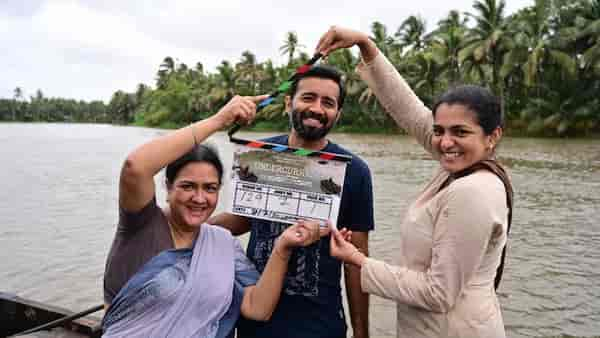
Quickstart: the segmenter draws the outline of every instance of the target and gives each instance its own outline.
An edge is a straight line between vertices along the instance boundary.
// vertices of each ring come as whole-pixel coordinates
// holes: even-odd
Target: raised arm
[[[319,240],[320,238],[329,234],[329,227],[320,227],[317,222],[307,222],[301,221],[296,224],[287,228],[279,237],[276,241],[270,257],[261,276],[256,285],[247,287],[245,289],[241,308],[241,312],[244,317],[254,320],[265,321],[269,320],[279,300],[288,264],[293,248],[301,246],[307,246]]]
[[[149,141],[136,149],[128,155],[121,169],[119,188],[119,201],[121,208],[129,212],[138,212],[155,196],[155,187],[153,177],[165,166],[191,150],[195,144],[199,144],[215,132],[230,125],[236,121],[247,122],[254,118],[256,111],[256,103],[267,96],[249,97],[235,96],[216,114],[206,119],[169,133],[159,138]]]
[[[316,51],[326,55],[340,48],[348,48],[352,46],[358,46],[360,50],[362,61],[356,70],[371,89],[383,107],[392,117],[400,128],[405,130],[419,141],[428,152],[433,153],[433,149],[431,145],[431,138],[433,134],[433,117],[431,112],[417,96],[391,63],[377,48],[374,42],[364,33],[344,28],[334,26],[321,37]]]

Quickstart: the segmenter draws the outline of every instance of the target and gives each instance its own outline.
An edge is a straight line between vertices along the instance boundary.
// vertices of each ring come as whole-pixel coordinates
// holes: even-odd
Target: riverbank
[[[600,139],[600,130],[578,134],[560,135],[562,136],[547,133],[535,134],[528,133],[525,129],[508,128],[504,130],[504,137],[525,138],[556,139],[574,139],[591,140]],[[391,126],[386,128],[345,125],[334,126],[332,132],[339,133],[355,134],[374,135],[407,135],[404,131],[395,126]],[[260,121],[250,126],[245,126],[242,130],[248,132],[263,132],[284,133],[288,131],[289,125],[283,122]],[[68,124],[96,124],[113,125],[118,126],[124,124],[114,123],[102,123],[90,121],[54,121],[50,122],[44,121],[0,121],[0,124],[9,124],[13,123],[18,124],[28,123],[35,124],[53,123]],[[167,122],[157,125],[149,125],[139,122],[134,122],[127,125],[148,128],[164,129],[169,130],[181,128],[187,125],[183,123]]]
[[[526,138],[561,139],[600,139],[600,130],[578,135],[563,135],[559,136],[546,133],[536,134],[529,133],[524,129],[508,128],[504,130],[504,137]],[[407,135],[404,131],[394,125],[386,128],[376,127],[370,127],[346,125],[340,125],[334,127],[332,131],[336,133],[361,134],[370,135]],[[244,127],[243,130],[250,132],[287,132],[289,127],[288,123],[282,122],[260,121],[252,125]],[[180,124],[172,122],[168,122],[155,126],[151,126],[140,123],[136,123],[130,124],[136,126],[163,129],[177,129],[185,126],[186,124]]]

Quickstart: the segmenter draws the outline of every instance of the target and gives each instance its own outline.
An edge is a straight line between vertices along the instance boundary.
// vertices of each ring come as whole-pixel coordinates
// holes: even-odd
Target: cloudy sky
[[[255,0],[161,0],[0,0],[0,40],[2,47],[0,54],[0,98],[12,97],[15,86],[22,87],[26,96],[33,95],[39,87],[45,95],[88,100],[94,99],[109,100],[112,93],[118,89],[133,91],[139,82],[154,85],[154,77],[162,60],[168,55],[191,66],[200,60],[209,72],[224,59],[237,63],[242,52],[248,49],[256,54],[259,61],[270,59],[281,65],[286,59],[278,52],[287,31],[296,31],[304,50],[311,53],[321,34],[334,24],[367,31],[374,21],[381,21],[392,34],[408,15],[422,15],[430,29],[452,9],[471,12],[473,0],[457,0],[451,1],[429,0],[400,1],[396,0],[341,0],[337,1],[317,0],[289,1]],[[532,4],[534,0],[507,0],[507,13]]]

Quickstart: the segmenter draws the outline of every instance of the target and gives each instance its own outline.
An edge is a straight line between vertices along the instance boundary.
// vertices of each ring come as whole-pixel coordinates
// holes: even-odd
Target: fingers
[[[287,229],[286,230],[283,235],[285,243],[295,247],[300,246],[308,246],[318,241],[323,237],[332,234],[332,237],[339,236],[340,245],[349,240],[349,235],[351,232],[344,228],[341,232],[338,230],[328,222],[329,226],[322,227],[318,221],[298,220],[298,222]]]
[[[338,250],[339,252],[338,244],[336,238],[336,232],[333,232],[330,238],[330,247],[331,255],[335,257],[336,257]]]
[[[269,94],[262,94],[264,95],[252,96],[248,96],[242,97],[241,104],[242,109],[238,118],[244,122],[249,123],[255,119],[257,110],[257,104],[269,98]]]
[[[343,228],[341,232],[342,236],[346,242],[347,241],[350,242],[351,240],[352,235],[352,231],[349,230],[345,228]]]
[[[345,243],[346,241],[346,234],[349,232],[345,229],[340,230],[342,231],[336,231],[335,235],[335,239],[341,244]]]
[[[285,241],[292,246],[307,246],[319,240],[321,236],[321,231],[318,222],[300,220],[295,224],[289,227],[285,232],[287,240]]]
[[[347,43],[344,41],[336,41],[338,42],[334,42],[328,49],[327,47],[326,53],[329,54],[329,53],[339,49],[345,48],[347,47]]]
[[[330,241],[330,252],[332,256],[342,260],[345,255],[347,244],[344,239],[341,232],[339,231],[334,231],[331,236]]]
[[[319,240],[321,231],[320,226],[318,222],[314,221],[299,220],[297,224],[298,224],[298,226],[305,229],[309,232],[311,236],[310,238],[311,242],[313,242]]]
[[[337,231],[337,227],[329,220],[327,220],[326,223],[327,228],[329,228],[332,232]]]
[[[346,241],[350,242],[352,238],[352,231],[348,231],[345,237],[344,237]]]
[[[257,104],[266,99],[269,97],[269,94],[262,94],[264,95],[252,96],[247,96],[246,98],[251,101],[255,104]]]
[[[323,54],[323,56],[327,56],[329,52],[330,48],[330,46],[332,43],[336,33],[335,30],[336,26],[331,26],[329,30],[321,37],[318,43],[316,48],[316,52]]]
[[[308,228],[301,226],[296,225],[292,227],[294,227],[294,231],[295,239],[299,242],[297,243],[301,244],[307,240],[310,240],[311,236],[310,228],[309,230]]]
[[[351,47],[357,44],[361,36],[359,32],[344,28],[335,26],[331,26],[329,30],[322,36],[317,45],[316,51],[324,55],[324,57],[328,56],[331,53],[338,49],[347,48]]]
[[[233,122],[243,123],[247,124],[253,121],[256,116],[256,105],[255,101],[260,101],[260,98],[268,96],[269,95],[253,96],[244,97],[237,95],[232,98],[228,104],[230,107],[230,113],[232,116]]]
[[[323,237],[329,235],[331,232],[331,228],[329,227],[323,227],[319,226],[319,237]]]

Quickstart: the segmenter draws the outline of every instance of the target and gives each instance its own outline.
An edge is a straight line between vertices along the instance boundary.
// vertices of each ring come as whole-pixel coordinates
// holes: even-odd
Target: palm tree
[[[223,104],[233,97],[236,92],[237,73],[228,61],[224,60],[217,68],[217,74],[211,75],[210,80],[211,83],[208,95],[209,101],[207,105],[209,109]]]
[[[182,62],[177,65],[177,69],[175,73],[177,77],[181,79],[187,83],[189,83],[193,82],[194,78],[195,77],[193,73],[194,73],[193,69],[191,69],[184,63]]]
[[[284,43],[279,49],[282,55],[288,54],[288,65],[291,65],[295,54],[297,50],[301,47],[305,47],[299,43],[298,37],[296,33],[292,31],[288,31],[286,35]]]
[[[452,85],[461,81],[463,70],[459,61],[459,52],[465,46],[467,29],[466,25],[468,21],[468,17],[461,17],[461,13],[456,10],[451,10],[446,17],[440,20],[436,29],[424,36],[424,39],[429,45],[436,61],[440,66],[444,73],[448,78],[448,84]]]
[[[169,56],[168,56],[166,57],[165,57],[162,63],[159,68],[159,69],[163,69],[170,73],[171,71],[172,73],[175,69],[175,62],[173,58]]]
[[[134,95],[136,104],[137,105],[141,104],[142,101],[144,96],[149,89],[149,87],[142,83],[139,83],[137,87]]]
[[[466,27],[468,21],[468,17],[461,17],[460,12],[456,10],[451,10],[448,14],[446,18],[443,19],[438,22],[438,29],[435,31],[447,31],[453,29]]]
[[[393,36],[388,35],[387,27],[383,24],[377,21],[375,21],[371,26],[372,37],[371,38],[375,43],[382,53],[389,56],[391,50],[394,46]]]
[[[23,96],[23,92],[22,88],[18,87],[17,86],[14,90],[14,100],[15,102],[13,107],[12,108],[12,120],[15,121],[16,121],[16,114],[19,109],[20,111],[20,100],[21,100]]]
[[[418,81],[414,81],[413,87],[419,95],[427,104],[431,104],[435,98],[437,88],[440,84],[440,76],[444,71],[447,66],[440,54],[436,55],[435,50],[431,49],[432,50],[425,50],[414,54],[413,58],[413,62],[416,67],[415,77]]]
[[[592,0],[589,4],[584,28],[577,35],[577,39],[585,40],[586,46],[586,50],[583,55],[583,59],[585,68],[595,70],[600,75],[600,0]]]
[[[438,28],[424,38],[430,42],[432,55],[443,71],[448,77],[449,85],[453,85],[461,81],[461,64],[459,61],[459,52],[465,46],[466,32],[466,26],[467,18],[461,18],[458,11],[453,10],[449,12],[448,16],[438,22]]]
[[[19,100],[22,99],[23,95],[23,91],[22,88],[18,87],[17,86],[14,90],[14,98],[15,100]]]
[[[127,124],[132,121],[134,109],[135,109],[135,99],[133,94],[129,94],[122,91],[123,90],[119,90],[114,93],[109,103],[109,111],[113,117],[113,122],[118,121],[124,124]]]
[[[237,79],[243,84],[247,91],[247,95],[255,95],[257,90],[257,79],[260,75],[259,74],[259,66],[256,60],[256,56],[252,52],[248,51],[244,51],[242,54],[242,58],[240,62],[236,64],[235,69],[236,67]]]
[[[409,47],[413,51],[419,51],[423,49],[425,44],[424,38],[426,30],[426,21],[421,17],[412,15],[405,19],[402,23],[395,34],[395,36],[398,40],[400,47],[404,48]]]
[[[575,134],[578,129],[582,129],[586,134],[595,127],[600,126],[600,115],[597,114],[597,108],[600,102],[597,94],[600,86],[590,86],[585,82],[578,79],[573,79],[561,80],[562,78],[558,72],[554,72],[555,79],[550,79],[554,86],[546,91],[544,96],[528,100],[528,105],[521,113],[521,120],[528,121],[528,132],[536,134],[542,133],[548,135],[556,134],[560,135]]]
[[[195,66],[195,71],[199,74],[204,74],[204,67],[202,63],[201,62],[197,62]]]
[[[157,73],[157,88],[162,89],[166,87],[170,74],[174,72],[175,68],[175,62],[172,57],[168,56],[166,57],[165,57],[163,61],[159,67],[159,69]]]
[[[42,107],[43,109],[45,99],[43,93],[41,89],[37,89],[35,95],[30,97],[30,106],[32,111],[33,119],[36,121],[40,121],[42,118]]]
[[[576,60],[567,53],[559,49],[552,37],[550,24],[551,8],[551,4],[549,0],[536,0],[534,6],[523,10],[517,14],[518,16],[514,27],[516,28],[512,45],[509,51],[505,54],[504,61],[501,71],[501,76],[504,77],[515,68],[519,68],[523,72],[524,84],[528,87],[533,87],[539,82],[538,79],[544,70],[553,65],[557,66],[565,72],[569,76],[574,77],[576,74]]]
[[[465,13],[466,15],[473,18],[476,22],[476,26],[470,30],[465,47],[460,51],[459,56],[460,62],[468,62],[474,65],[486,64],[491,66],[492,70],[492,76],[491,80],[492,88],[496,94],[502,96],[502,89],[500,83],[500,70],[503,54],[505,50],[503,45],[508,38],[505,31],[504,18],[505,0],[476,0],[473,6],[478,14]]]

